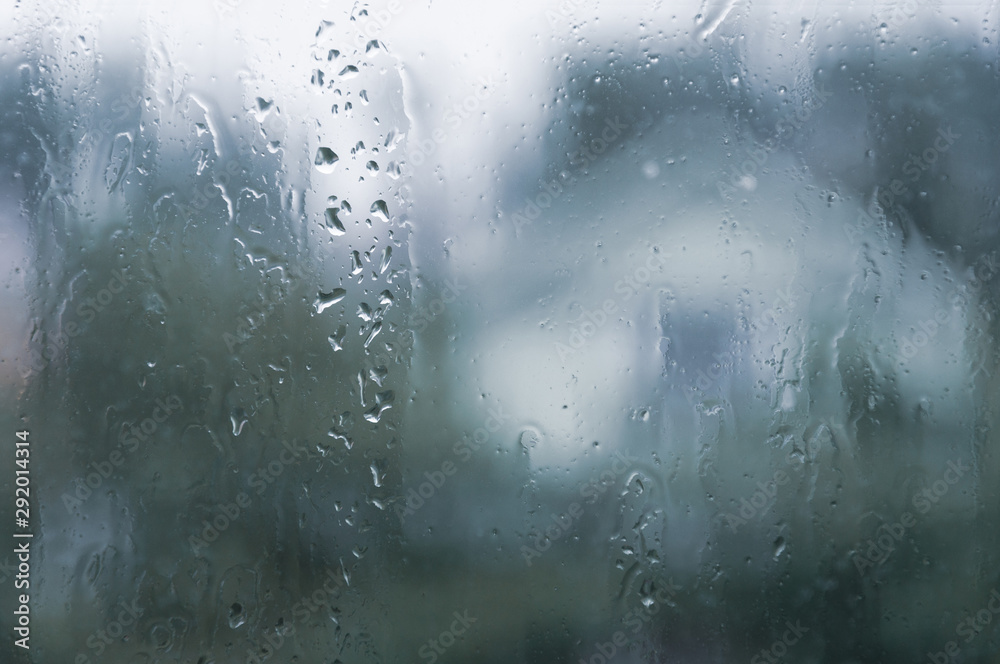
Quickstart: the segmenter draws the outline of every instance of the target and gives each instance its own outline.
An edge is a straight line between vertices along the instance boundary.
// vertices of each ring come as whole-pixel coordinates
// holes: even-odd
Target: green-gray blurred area
[[[290,7],[218,1],[176,5],[11,6],[0,13],[12,28],[0,52],[0,248],[3,259],[0,437],[28,429],[32,443],[31,650],[13,646],[13,599],[4,599],[0,661],[45,663],[448,662],[995,662],[1000,646],[996,435],[998,90],[996,8],[935,4],[780,8],[772,3],[608,7],[594,3],[488,5],[312,2]],[[0,520],[13,524],[14,452],[0,456]],[[0,554],[0,586],[14,596],[13,554]]]

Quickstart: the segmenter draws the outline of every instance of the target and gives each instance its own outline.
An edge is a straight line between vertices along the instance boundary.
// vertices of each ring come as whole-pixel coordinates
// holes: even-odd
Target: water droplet
[[[343,345],[346,334],[346,325],[341,324],[336,331],[327,338],[334,351],[339,351],[343,349]]]
[[[114,139],[111,151],[111,157],[105,172],[106,183],[109,192],[118,187],[124,179],[130,168],[132,157],[132,138],[129,133],[124,132],[117,135]]]
[[[332,428],[328,431],[327,435],[333,439],[342,441],[344,445],[347,450],[351,450],[353,448],[354,442],[350,437],[343,433],[336,430],[336,428]]]
[[[332,173],[339,159],[338,155],[334,151],[327,147],[321,147],[317,150],[314,162],[318,171],[325,174]]]
[[[376,322],[373,326],[369,334],[364,343],[364,347],[367,348],[370,344],[381,331],[382,327],[382,322]]]
[[[329,233],[333,236],[341,236],[345,234],[346,230],[338,215],[340,211],[336,208],[327,208],[325,212],[326,223],[325,226]]]
[[[237,629],[245,623],[246,619],[246,613],[240,603],[233,603],[230,608],[229,617],[229,625],[231,629]]]
[[[232,432],[235,437],[241,435],[243,428],[248,423],[248,418],[245,412],[242,408],[238,408],[232,412],[230,416],[232,428]]]
[[[266,100],[258,96],[255,101],[255,107],[253,110],[253,115],[258,122],[262,122],[270,112],[273,106],[273,100]]]
[[[532,429],[524,429],[520,435],[519,442],[524,451],[528,452],[532,451],[535,447],[541,443],[542,438],[539,431]]]
[[[389,214],[387,205],[385,201],[380,199],[371,204],[370,213],[385,222],[389,222]]]
[[[364,413],[364,419],[372,423],[378,423],[384,411],[391,408],[394,397],[392,390],[376,394],[375,400],[376,402],[374,406]]]
[[[371,380],[381,387],[385,379],[388,375],[388,369],[384,366],[370,368],[369,373]]]
[[[365,302],[360,303],[357,311],[357,315],[365,322],[370,322],[373,316],[371,307]]]
[[[342,300],[346,295],[346,290],[342,288],[335,288],[332,292],[328,293],[319,292],[317,300],[314,303],[317,309],[317,313],[321,313],[331,306]]]

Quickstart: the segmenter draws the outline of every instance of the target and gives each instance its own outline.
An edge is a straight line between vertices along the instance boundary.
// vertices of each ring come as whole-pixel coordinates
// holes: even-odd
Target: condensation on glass
[[[4,262],[1,436],[30,429],[33,443],[32,649],[13,646],[14,614],[3,608],[3,662],[160,662],[588,662],[992,662],[1000,650],[996,421],[1000,151],[997,6],[936,1],[799,6],[731,1],[618,7],[601,3],[272,3],[216,0],[127,6],[15,5],[0,10],[8,37],[0,46],[0,222]],[[15,554],[0,554],[0,584],[15,594]],[[4,495],[14,496],[14,453],[0,458]],[[13,497],[0,511],[13,524]]]

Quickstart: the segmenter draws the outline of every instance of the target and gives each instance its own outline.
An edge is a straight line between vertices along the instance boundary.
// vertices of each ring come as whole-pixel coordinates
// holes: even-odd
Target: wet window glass
[[[997,452],[1000,212],[1000,86],[996,3],[913,0],[894,2],[482,2],[183,0],[171,3],[23,2],[0,7],[0,303],[0,514],[7,543],[0,555],[0,661],[41,664],[480,663],[745,662],[990,664],[1000,651],[1000,456]]]

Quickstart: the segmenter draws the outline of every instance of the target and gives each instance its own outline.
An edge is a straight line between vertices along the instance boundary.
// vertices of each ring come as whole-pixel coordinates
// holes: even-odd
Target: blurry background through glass
[[[15,529],[15,431],[31,432],[30,650],[17,646],[17,553],[0,553],[0,661],[45,663],[636,663],[641,662],[1000,663],[1000,458],[996,449],[1000,202],[1000,91],[996,2],[589,2],[283,2],[188,0],[166,3],[3,3],[0,22],[0,230],[3,276],[0,348],[0,518]]]

